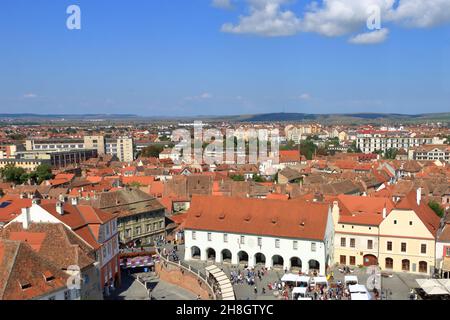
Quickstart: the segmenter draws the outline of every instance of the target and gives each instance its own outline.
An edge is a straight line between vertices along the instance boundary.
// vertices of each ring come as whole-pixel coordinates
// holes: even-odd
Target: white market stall
[[[358,277],[353,275],[347,275],[347,277],[346,275],[344,279],[345,285],[345,286],[354,285],[355,285],[359,284],[358,279]]]
[[[370,294],[367,289],[364,285],[357,284],[355,285],[349,285],[349,291],[351,296],[351,300],[370,300],[372,299]]]

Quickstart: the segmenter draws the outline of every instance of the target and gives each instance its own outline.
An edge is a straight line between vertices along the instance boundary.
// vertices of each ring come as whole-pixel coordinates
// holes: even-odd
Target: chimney
[[[60,194],[58,198],[60,202],[65,202],[65,198],[63,194]]]
[[[386,219],[387,215],[387,211],[386,207],[384,207],[382,213],[383,219]]]
[[[56,204],[56,210],[59,215],[63,215],[64,213],[63,204],[65,203],[58,201]]]
[[[421,201],[422,194],[421,196],[422,189],[420,187],[417,189],[416,198],[418,207],[419,205],[420,207]]]
[[[72,199],[71,197],[71,203],[73,206],[77,206],[79,201],[77,197],[73,197]]]
[[[26,207],[28,208],[23,208],[21,209],[22,213],[24,216],[22,223],[23,229],[28,229],[31,222],[30,209],[30,208]]]

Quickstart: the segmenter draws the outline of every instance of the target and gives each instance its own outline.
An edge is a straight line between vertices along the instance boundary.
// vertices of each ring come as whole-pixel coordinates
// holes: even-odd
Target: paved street
[[[416,279],[421,278],[427,278],[423,276],[404,273],[395,273],[390,277],[380,277],[383,299],[392,300],[408,300],[409,298],[411,289],[417,287]],[[284,274],[284,270],[270,270],[267,275],[263,277],[261,281],[256,278],[255,280],[258,293],[255,296],[254,287],[247,284],[238,284],[234,285],[235,295],[238,300],[269,300],[278,299],[272,291],[268,290],[268,284],[279,281]],[[368,286],[367,282],[370,276],[366,268],[356,268],[352,274],[357,276],[359,283]],[[229,278],[232,271],[243,270],[243,266],[239,267],[228,264],[215,264],[222,269]],[[195,268],[203,271],[206,266],[211,263],[207,263],[200,261],[189,261],[188,263]],[[345,274],[341,273],[337,268],[332,268],[334,275],[334,281],[344,281]],[[178,246],[177,256],[182,259],[184,258],[184,246]],[[167,245],[165,248],[172,249],[172,245]],[[264,287],[266,290],[265,295],[261,292]]]
[[[155,279],[148,283],[148,288],[151,289],[151,298],[157,300],[196,300],[196,295],[184,289],[158,279]],[[150,300],[147,289],[145,288],[143,284],[138,281],[133,277],[122,273],[122,286],[114,291],[112,295],[107,299],[114,300]]]

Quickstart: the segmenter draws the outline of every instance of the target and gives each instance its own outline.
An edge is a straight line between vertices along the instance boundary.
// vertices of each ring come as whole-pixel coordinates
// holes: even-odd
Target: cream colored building
[[[392,202],[390,198],[351,196],[341,195],[334,201],[332,211],[335,228],[334,251],[334,263],[352,266],[364,266],[377,265],[383,270],[398,272],[404,272],[430,274],[434,273],[435,259],[436,237],[440,223],[440,219],[421,198],[420,190],[413,192],[403,199],[396,203]]]
[[[382,198],[341,195],[333,202],[332,211],[335,231],[334,248],[334,263],[342,265],[353,266],[369,266],[378,264],[379,232],[379,225],[383,219],[393,207],[393,203],[387,198]]]
[[[379,236],[380,249],[379,250],[379,257],[380,267],[385,270],[391,270],[395,272],[405,272],[429,274],[434,273],[436,237],[440,222],[439,218],[420,197],[420,188],[416,197],[412,194],[408,195],[405,199],[401,200],[380,225]]]
[[[104,155],[106,151],[105,144],[105,140],[104,136],[84,136],[84,145],[85,149],[96,149],[99,155]]]

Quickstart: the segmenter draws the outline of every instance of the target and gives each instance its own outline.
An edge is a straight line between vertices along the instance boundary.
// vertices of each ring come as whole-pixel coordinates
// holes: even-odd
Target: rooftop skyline
[[[0,38],[4,47],[0,54],[0,113],[81,114],[94,113],[135,114],[147,116],[178,116],[251,114],[276,112],[331,113],[374,112],[417,114],[449,111],[450,94],[450,2],[442,1],[390,0],[331,0],[320,2],[314,7],[311,1],[262,0],[126,1],[49,1],[4,0],[0,14]],[[381,30],[369,31],[366,25],[367,9],[372,4],[380,4]],[[74,4],[81,8],[81,30],[67,30],[67,7]]]

